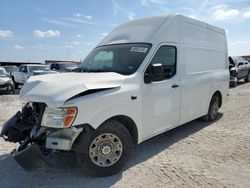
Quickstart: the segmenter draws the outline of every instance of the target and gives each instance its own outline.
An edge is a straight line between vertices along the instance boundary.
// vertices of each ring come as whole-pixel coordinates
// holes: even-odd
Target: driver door
[[[147,72],[152,64],[162,64],[164,71],[164,78],[162,81],[154,82],[147,84],[144,83],[142,86],[142,105],[143,127],[144,127],[143,136],[145,139],[151,137],[175,126],[178,124],[180,117],[180,87],[179,74],[180,74],[177,70],[177,47],[170,45],[161,45],[156,52],[151,61],[145,73]]]

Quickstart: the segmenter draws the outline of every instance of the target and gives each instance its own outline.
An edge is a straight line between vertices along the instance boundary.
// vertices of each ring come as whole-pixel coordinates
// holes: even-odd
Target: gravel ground
[[[53,168],[43,171],[28,173],[16,164],[9,154],[15,145],[6,142],[0,137],[0,187],[52,187],[56,188],[69,187],[250,187],[250,84],[243,84],[230,90],[230,98],[220,111],[220,117],[216,122],[210,123],[206,123],[196,120],[149,140],[143,143],[136,148],[129,162],[124,171],[114,176],[103,178],[95,178],[87,176],[78,168],[53,169]],[[16,95],[12,96],[0,95],[0,127],[5,120],[19,109],[21,104]]]

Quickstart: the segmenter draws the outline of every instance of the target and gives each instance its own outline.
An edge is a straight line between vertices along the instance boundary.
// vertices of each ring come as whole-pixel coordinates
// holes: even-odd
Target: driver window
[[[26,66],[24,66],[22,71],[25,73],[29,72],[28,71]]]
[[[23,70],[23,66],[20,66],[19,68],[19,72],[22,72]]]
[[[90,66],[91,68],[96,70],[106,68],[111,68],[113,63],[113,52],[109,51],[99,51],[101,52],[97,53],[90,64]]]
[[[176,47],[172,46],[161,46],[156,53],[151,62],[150,65],[155,64],[162,64],[164,71],[164,79],[168,79],[175,75],[176,73]]]

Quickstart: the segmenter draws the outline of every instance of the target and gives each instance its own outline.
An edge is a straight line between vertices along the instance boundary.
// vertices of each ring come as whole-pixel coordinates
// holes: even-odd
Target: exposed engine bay
[[[21,109],[23,110],[19,111],[7,121],[6,122],[3,126],[2,133],[1,131],[1,136],[7,141],[16,143],[20,143],[20,146],[19,150],[23,149],[21,146],[24,146],[24,144],[28,144],[30,142],[36,142],[40,140],[41,138],[41,131],[39,135],[37,134],[41,127],[41,122],[43,113],[46,106],[44,103],[28,103]]]

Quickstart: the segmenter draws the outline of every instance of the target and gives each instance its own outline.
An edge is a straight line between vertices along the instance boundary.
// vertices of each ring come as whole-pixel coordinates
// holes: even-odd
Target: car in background
[[[56,71],[52,71],[49,67],[45,65],[31,64],[22,64],[17,71],[12,72],[12,78],[16,89],[18,86],[24,84],[29,77],[37,75],[52,74],[58,73]]]
[[[247,61],[241,61],[235,62],[230,56],[229,58],[229,62],[230,80],[230,86],[233,87],[237,86],[237,84],[239,81],[244,79],[245,82],[249,82],[250,80],[250,63]]]
[[[238,81],[244,79],[245,82],[249,82],[250,78],[249,79],[250,73],[250,66],[248,62],[246,61],[242,62],[239,62],[237,65],[238,70],[237,75],[237,77]]]
[[[11,78],[3,67],[0,67],[0,90],[3,90],[10,94],[13,94],[15,91],[14,85],[12,80]]]
[[[2,67],[5,69],[9,76],[12,76],[12,72],[19,70],[18,69],[18,67],[13,65],[7,65]]]
[[[76,69],[77,71],[78,67],[75,63],[63,62],[56,62],[58,63],[53,63],[50,65],[50,69],[54,71],[61,72],[75,72]]]

